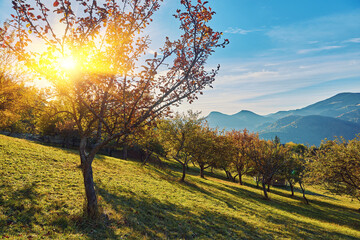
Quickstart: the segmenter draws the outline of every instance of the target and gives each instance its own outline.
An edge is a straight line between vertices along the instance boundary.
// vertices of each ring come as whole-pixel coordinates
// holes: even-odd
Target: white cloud
[[[236,34],[245,35],[251,32],[260,31],[258,30],[247,30],[240,28],[234,28],[230,27],[223,32],[225,33]]]
[[[350,43],[348,42],[353,43],[360,43],[360,38],[353,38],[349,39],[343,42]]]
[[[345,46],[341,46],[337,45],[338,46],[325,46],[316,48],[306,49],[302,49],[297,51],[298,54],[305,54],[314,52],[318,52],[327,50],[331,50],[341,48]]]

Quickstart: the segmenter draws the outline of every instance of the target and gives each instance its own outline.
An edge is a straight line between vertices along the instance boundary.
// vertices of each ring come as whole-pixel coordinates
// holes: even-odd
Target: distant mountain
[[[260,137],[266,139],[274,139],[277,135],[281,140],[281,142],[287,142],[292,141],[298,143],[302,143],[312,145],[319,145],[323,139],[333,140],[335,136],[341,136],[347,139],[352,139],[356,137],[356,134],[360,133],[360,124],[359,124],[330,117],[315,115],[309,116],[289,116],[278,120],[259,133]]]
[[[279,136],[282,142],[287,142],[292,141],[298,143],[311,144],[319,145],[323,138],[332,139],[336,136],[342,136],[347,139],[351,139],[360,133],[360,93],[341,93],[332,97],[300,109],[279,112],[265,116],[262,116],[250,111],[244,110],[232,115],[229,115],[218,112],[211,112],[206,118],[210,126],[228,130],[234,129],[238,130],[246,128],[251,131],[259,132],[261,137],[267,139],[273,139],[276,135]]]
[[[214,128],[218,127],[221,129],[225,128],[227,130],[235,129],[237,130],[246,128],[251,131],[255,131],[258,127],[266,123],[270,124],[275,120],[272,118],[262,116],[247,110],[243,110],[233,115],[229,115],[218,112],[212,112],[205,118],[208,122],[209,126]]]
[[[308,106],[301,109],[286,111],[281,111],[274,114],[267,115],[272,118],[279,119],[291,115],[307,116],[310,115],[317,115],[333,117],[339,117],[339,116],[354,110],[360,109],[360,93],[341,93],[327,99]]]

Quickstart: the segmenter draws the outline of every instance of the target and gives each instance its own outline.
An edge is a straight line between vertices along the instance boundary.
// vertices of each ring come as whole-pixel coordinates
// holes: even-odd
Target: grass
[[[311,205],[307,205],[303,202],[300,192],[296,192],[295,197],[290,197],[290,191],[286,188],[273,188],[270,194],[271,201],[263,200],[261,190],[256,187],[251,178],[245,178],[245,186],[226,181],[221,175],[212,174],[204,179],[197,177],[198,169],[192,168],[185,184],[179,182],[181,171],[172,165],[168,168],[157,168],[151,165],[143,166],[138,162],[98,156],[94,163],[94,178],[102,211],[108,216],[93,222],[86,220],[82,215],[84,193],[81,173],[79,167],[79,158],[76,151],[70,151],[0,135],[0,238],[21,239],[360,239],[360,214],[357,210],[360,204],[345,197],[333,196],[320,189],[308,187],[307,192]]]

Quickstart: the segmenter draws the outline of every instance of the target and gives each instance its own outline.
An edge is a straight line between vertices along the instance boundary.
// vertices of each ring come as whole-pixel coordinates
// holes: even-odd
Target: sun
[[[76,69],[77,67],[77,62],[72,56],[68,56],[68,57],[61,58],[59,59],[59,63],[62,69],[68,71],[72,71]]]

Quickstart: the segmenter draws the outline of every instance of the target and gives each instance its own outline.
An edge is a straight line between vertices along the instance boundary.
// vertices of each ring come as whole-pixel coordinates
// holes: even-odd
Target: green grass
[[[23,239],[205,239],[360,239],[360,220],[359,203],[344,197],[333,196],[320,189],[307,187],[310,205],[306,205],[302,200],[300,192],[296,192],[295,197],[291,197],[288,188],[273,188],[270,194],[271,201],[263,200],[261,190],[256,187],[250,178],[245,178],[245,187],[229,182],[216,174],[201,180],[197,175],[197,169],[193,167],[186,179],[188,183],[179,183],[180,171],[172,165],[168,168],[162,169],[149,165],[143,167],[139,162],[100,156],[94,161],[94,178],[101,208],[108,217],[94,222],[87,221],[82,215],[84,193],[81,173],[78,167],[80,161],[76,151],[64,150],[18,139],[11,138],[0,135],[0,238]]]

